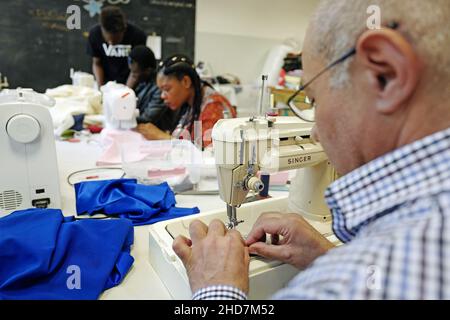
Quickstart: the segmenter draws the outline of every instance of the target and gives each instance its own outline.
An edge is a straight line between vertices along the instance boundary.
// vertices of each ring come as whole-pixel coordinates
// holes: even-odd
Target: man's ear
[[[387,114],[393,113],[400,109],[405,103],[415,92],[419,84],[422,64],[412,45],[399,33],[393,30],[387,29],[380,30],[370,30],[361,35],[357,43],[357,58],[362,64],[371,84],[376,92],[377,97],[376,106],[377,110],[382,113]]]
[[[190,77],[186,75],[184,76],[183,77],[181,81],[183,87],[187,89],[189,89],[192,85],[192,81]]]

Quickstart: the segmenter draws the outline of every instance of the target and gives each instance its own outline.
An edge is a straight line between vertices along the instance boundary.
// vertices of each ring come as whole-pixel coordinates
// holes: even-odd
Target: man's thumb
[[[261,256],[265,258],[287,262],[286,259],[288,258],[286,255],[286,247],[283,245],[270,245],[263,242],[257,242],[249,246],[249,253],[251,254],[255,254]]]

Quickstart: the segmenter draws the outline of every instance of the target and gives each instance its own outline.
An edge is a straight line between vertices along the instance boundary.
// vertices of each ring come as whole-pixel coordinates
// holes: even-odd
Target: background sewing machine
[[[2,153],[0,160],[0,217],[8,214],[15,210],[26,209],[33,207],[61,208],[57,163],[52,121],[47,107],[51,106],[55,103],[51,98],[37,93],[30,89],[18,89],[16,90],[5,90],[0,93],[0,149]]]
[[[236,228],[245,237],[261,213],[270,211],[285,212],[296,212],[303,215],[308,222],[333,242],[338,242],[331,231],[331,215],[324,202],[324,189],[337,177],[321,146],[310,139],[312,124],[293,117],[280,117],[270,118],[262,117],[260,118],[243,118],[222,120],[217,123],[212,132],[218,177],[220,196],[226,203],[226,210],[204,213],[199,217],[190,217],[158,223],[149,227],[150,262],[171,294],[176,299],[188,299],[191,295],[189,284],[184,267],[172,249],[173,239],[180,234],[189,237],[188,227],[191,221],[199,218],[206,223],[218,218],[227,223],[229,228]],[[265,299],[282,287],[300,271],[293,267],[276,261],[269,261],[260,257],[252,257],[250,264],[250,299]],[[244,204],[248,191],[259,192],[264,186],[257,176],[257,171],[274,172],[302,168],[291,185],[290,197],[267,199]]]
[[[100,88],[103,94],[103,110],[105,118],[105,129],[112,129],[125,130],[135,128],[137,124],[136,118],[140,111],[136,107],[137,103],[136,96],[133,90],[122,84],[119,84],[115,82],[109,82]]]

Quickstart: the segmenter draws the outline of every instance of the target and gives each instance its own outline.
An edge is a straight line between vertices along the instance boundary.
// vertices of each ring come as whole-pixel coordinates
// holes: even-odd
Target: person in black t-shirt
[[[124,12],[120,8],[113,6],[109,6],[102,9],[100,16],[100,23],[92,28],[89,33],[87,48],[87,52],[93,59],[92,69],[99,87],[110,81],[114,81],[125,84],[131,88],[136,87],[136,79],[130,76],[127,60],[129,54],[132,48],[138,45],[145,45],[146,41],[146,34],[141,30],[135,26],[127,22]]]
[[[149,48],[140,44],[132,49],[129,56],[129,60],[130,76],[137,80],[137,85],[135,91],[138,99],[137,104],[140,114],[137,118],[137,123],[152,123],[161,130],[171,132],[175,129],[180,117],[180,111],[173,111],[166,106],[161,97],[161,92],[156,84],[156,60],[153,51]]]

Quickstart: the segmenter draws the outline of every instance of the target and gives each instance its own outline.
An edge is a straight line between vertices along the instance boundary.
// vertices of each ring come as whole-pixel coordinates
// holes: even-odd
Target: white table
[[[132,248],[131,253],[135,260],[133,265],[129,272],[121,284],[104,292],[99,299],[131,299],[136,300],[143,299],[158,300],[171,298],[167,290],[154,270],[148,260],[149,251],[148,240],[148,226],[140,226],[134,228],[134,244]],[[100,146],[95,143],[84,141],[75,143],[57,141],[56,145],[58,160],[60,186],[62,198],[62,207],[64,215],[68,216],[76,214],[75,203],[75,193],[73,187],[68,184],[67,180],[67,176],[73,172],[86,169],[95,168],[95,163],[101,152]],[[182,207],[198,207],[202,214],[208,211],[222,209],[225,205],[218,195],[202,195],[200,201],[198,196],[176,195],[177,206]],[[285,192],[273,192],[273,195],[285,195]]]

